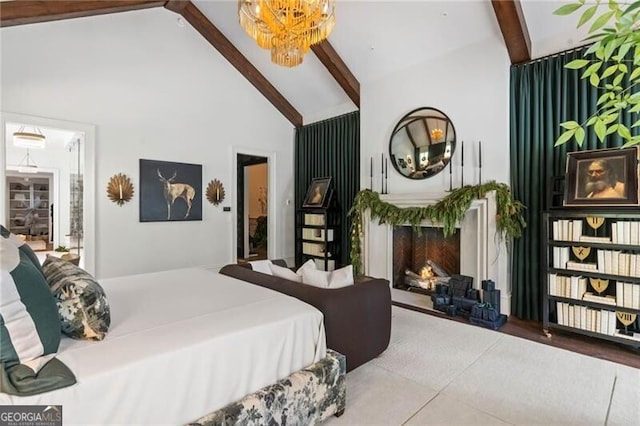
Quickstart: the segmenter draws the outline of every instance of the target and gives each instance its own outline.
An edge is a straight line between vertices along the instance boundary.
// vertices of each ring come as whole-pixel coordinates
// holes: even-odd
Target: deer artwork
[[[184,217],[185,219],[189,216],[192,205],[192,201],[195,196],[195,190],[191,185],[183,183],[172,183],[178,174],[175,170],[172,177],[167,179],[163,177],[159,169],[157,169],[157,172],[159,179],[164,184],[164,196],[166,200],[168,213],[167,216],[167,220],[170,220],[171,216],[171,207],[174,203],[176,199],[180,198],[184,199],[187,205],[187,211]]]

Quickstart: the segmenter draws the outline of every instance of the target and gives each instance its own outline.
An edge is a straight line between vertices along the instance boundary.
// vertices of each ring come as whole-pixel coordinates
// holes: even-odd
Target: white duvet
[[[0,393],[0,404],[62,404],[64,425],[115,424],[184,424],[219,408],[325,357],[326,347],[322,313],[311,306],[294,298],[214,272],[192,268],[101,280],[111,307],[111,326],[107,337],[101,342],[78,341],[63,337],[58,356],[76,375],[78,383],[70,387],[30,397],[16,397]]]

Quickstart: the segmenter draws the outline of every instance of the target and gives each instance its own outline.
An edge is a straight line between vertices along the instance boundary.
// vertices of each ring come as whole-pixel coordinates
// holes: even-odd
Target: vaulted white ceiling
[[[329,38],[330,44],[362,86],[415,64],[432,62],[437,67],[439,57],[477,43],[505,43],[491,0],[386,0],[337,0],[335,28]],[[238,25],[237,0],[190,0],[193,5],[203,14],[276,89],[297,111],[288,111],[301,115],[305,123],[351,111],[358,107],[345,92],[320,60],[311,52],[307,54],[302,65],[294,68],[286,68],[271,63],[269,51],[259,48]],[[578,16],[559,17],[551,13],[569,0],[519,0],[525,25],[531,42],[530,57],[536,58],[582,45],[586,30],[579,31],[575,28]],[[178,12],[190,2],[177,0],[165,1],[148,1],[130,0],[133,8],[164,6]],[[33,4],[33,16],[55,14],[51,5],[56,2],[16,2],[16,4]],[[181,14],[176,14],[176,25],[189,25]],[[43,19],[63,19],[79,15],[63,15]],[[100,3],[104,10],[106,2],[84,2],[92,9],[91,3]],[[28,11],[30,6],[24,6],[22,11]],[[40,22],[40,17],[28,22]],[[515,0],[503,0],[512,4]]]
[[[362,85],[415,64],[433,60],[436,67],[439,56],[484,40],[502,39],[499,26],[490,0],[416,1],[337,0],[335,28],[328,40]],[[236,1],[191,0],[197,7],[284,96],[303,116],[305,122],[357,108],[313,53],[306,55],[303,64],[291,69],[271,64],[268,50],[260,49],[238,25]],[[532,59],[581,45],[584,34],[575,29],[578,16],[560,17],[552,14],[553,10],[568,2],[560,0],[520,0],[525,20],[530,34]]]

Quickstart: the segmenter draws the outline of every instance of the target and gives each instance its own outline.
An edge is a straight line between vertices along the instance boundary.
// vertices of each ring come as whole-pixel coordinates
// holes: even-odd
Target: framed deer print
[[[202,220],[202,165],[152,160],[140,159],[140,222],[171,221],[197,221]]]

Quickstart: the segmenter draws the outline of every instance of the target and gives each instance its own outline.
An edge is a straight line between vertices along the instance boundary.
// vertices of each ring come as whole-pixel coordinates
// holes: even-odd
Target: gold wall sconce
[[[132,183],[130,179],[125,175],[120,173],[111,177],[107,186],[107,195],[111,201],[117,203],[120,207],[126,202],[130,201],[133,196],[134,192],[134,188]]]
[[[224,188],[222,184],[219,180],[215,179],[208,184],[206,191],[206,196],[209,202],[215,205],[220,204],[224,200],[225,196],[225,192]]]

